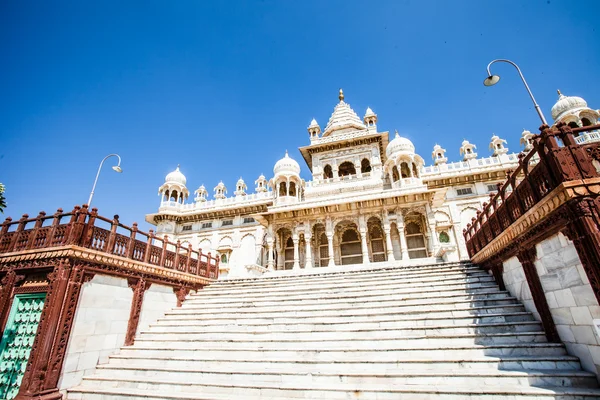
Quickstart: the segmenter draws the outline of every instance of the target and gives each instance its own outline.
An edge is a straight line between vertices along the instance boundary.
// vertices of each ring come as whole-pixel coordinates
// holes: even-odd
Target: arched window
[[[569,123],[568,126],[573,129],[577,128],[579,127],[577,123],[573,121]]]
[[[585,128],[585,126],[590,126],[592,125],[591,121],[587,118],[582,118],[581,120],[582,124]]]
[[[401,176],[402,178],[406,178],[410,177],[410,170],[407,163],[402,161],[400,171],[401,172]]]
[[[419,177],[418,170],[416,164],[413,163],[412,165],[413,173],[413,177],[417,178]]]
[[[415,222],[410,222],[406,225],[405,232],[408,253],[411,259],[416,258],[423,258],[427,257],[427,251],[425,243],[425,238],[421,226]]]
[[[318,248],[319,252],[319,265],[322,267],[328,266],[329,260],[329,256],[328,239],[326,235],[327,234],[323,232],[320,236],[319,239],[319,244]]]
[[[178,199],[178,192],[176,190],[172,190],[174,191],[171,191],[171,200],[177,201]]]
[[[439,233],[439,239],[440,243],[450,243],[450,238],[447,232],[443,231]]]
[[[324,177],[327,179],[333,178],[333,173],[332,168],[328,163],[324,168]]]
[[[290,182],[289,192],[289,196],[296,196],[296,186],[295,182]]]
[[[400,178],[400,177],[397,166],[394,166],[392,170],[392,178],[394,182],[397,182]]]
[[[346,161],[339,166],[338,172],[338,176],[343,177],[341,176],[355,175],[356,173],[355,165],[348,161]]]
[[[381,262],[386,261],[386,256],[384,244],[383,232],[379,226],[373,226],[370,231],[370,248],[371,252],[372,262]]]
[[[361,162],[361,173],[366,173],[371,172],[371,167],[370,162],[367,158],[363,158]]]
[[[285,182],[281,182],[279,188],[279,196],[287,196],[287,183]]]
[[[342,233],[340,249],[342,265],[353,264],[358,264],[362,262],[362,256],[361,243],[360,239],[356,230],[352,229],[348,229]]]

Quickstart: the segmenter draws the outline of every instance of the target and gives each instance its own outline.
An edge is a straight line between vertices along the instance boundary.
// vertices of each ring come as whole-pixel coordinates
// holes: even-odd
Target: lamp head
[[[113,166],[112,169],[117,172],[120,173],[122,173],[122,171],[121,167],[117,165],[118,166]]]
[[[500,78],[498,75],[491,75],[486,78],[483,83],[486,86],[492,86],[499,82]]]

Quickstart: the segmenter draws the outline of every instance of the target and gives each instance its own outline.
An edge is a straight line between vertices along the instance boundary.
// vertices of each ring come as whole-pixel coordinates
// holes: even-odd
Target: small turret
[[[307,129],[309,133],[311,140],[316,138],[320,135],[321,129],[319,125],[316,120],[316,119],[313,118],[308,128]]]
[[[463,160],[466,161],[470,159],[473,159],[477,157],[477,153],[475,152],[476,146],[475,145],[470,143],[468,140],[464,140],[461,147],[460,148],[460,155],[463,156]]]
[[[236,190],[234,193],[236,197],[241,196],[245,196],[247,187],[242,177],[240,177],[236,184]]]
[[[368,129],[375,128],[376,128],[377,120],[377,114],[374,113],[370,107],[368,107],[366,111],[365,115],[363,119]]]
[[[223,182],[221,180],[220,182],[214,189],[214,198],[217,199],[224,199],[226,196],[227,190]]]
[[[524,129],[521,135],[520,142],[520,143],[524,148],[523,152],[526,153],[532,150],[533,146],[533,139],[535,135],[531,132],[527,130]]]
[[[504,145],[507,143],[506,140],[500,138],[496,135],[493,135],[491,139],[489,147],[492,151],[492,156],[496,157],[505,154],[507,154],[508,150],[508,148]]]
[[[258,193],[267,192],[268,190],[268,182],[266,178],[262,173],[255,182],[256,187],[255,190]]]
[[[446,150],[441,147],[440,145],[436,144],[433,149],[432,154],[432,158],[434,161],[434,165],[446,164],[447,162],[447,158],[445,155]]]
[[[207,201],[208,193],[204,185],[201,185],[194,193],[196,194],[195,201],[198,202],[203,202]]]

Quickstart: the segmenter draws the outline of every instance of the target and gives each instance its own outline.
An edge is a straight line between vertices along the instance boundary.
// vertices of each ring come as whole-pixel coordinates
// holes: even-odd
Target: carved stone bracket
[[[189,293],[190,292],[190,288],[185,287],[182,287],[178,288],[173,288],[173,292],[174,292],[177,298],[177,307],[181,307],[186,297]]]
[[[142,278],[141,279],[129,278],[128,281],[128,285],[133,291],[133,295],[130,313],[126,335],[124,345],[127,346],[133,345],[141,313],[145,291],[151,286],[151,283]]]
[[[533,300],[542,322],[546,336],[549,342],[559,343],[561,341],[552,317],[549,306],[534,263],[537,253],[535,247],[523,248],[516,254],[523,268],[526,278]]]

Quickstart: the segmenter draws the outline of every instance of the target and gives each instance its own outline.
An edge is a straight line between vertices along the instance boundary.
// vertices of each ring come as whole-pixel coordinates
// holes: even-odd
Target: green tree
[[[1,182],[0,184],[0,212],[3,212],[6,207],[6,200],[4,195],[5,187]]]

